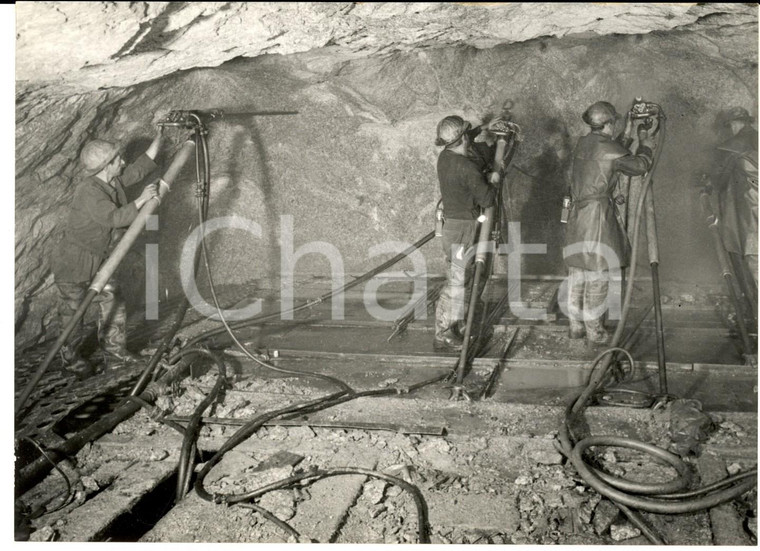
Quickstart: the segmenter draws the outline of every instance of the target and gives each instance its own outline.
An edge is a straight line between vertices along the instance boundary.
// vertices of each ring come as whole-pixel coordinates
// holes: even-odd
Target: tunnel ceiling
[[[45,87],[48,95],[66,95],[105,88],[130,86],[182,70],[198,67],[213,67],[237,57],[254,57],[264,54],[288,54],[323,49],[335,61],[427,47],[463,45],[485,48],[538,38],[577,35],[637,34],[674,29],[734,27],[757,24],[756,4],[654,4],[632,3],[541,4],[529,3],[247,3],[225,2],[200,3],[180,2],[18,2],[16,7],[17,21],[16,63],[17,93]]]

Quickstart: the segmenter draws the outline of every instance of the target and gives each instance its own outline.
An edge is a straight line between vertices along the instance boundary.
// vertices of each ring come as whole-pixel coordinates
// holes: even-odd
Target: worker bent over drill
[[[90,283],[119,237],[118,228],[128,227],[136,217],[141,206],[159,194],[155,184],[147,185],[135,201],[127,202],[124,188],[138,183],[156,168],[155,159],[161,143],[160,129],[146,152],[126,168],[120,148],[111,142],[95,139],[86,144],[80,154],[84,177],[76,187],[61,242],[53,258],[52,267],[60,299],[58,314],[62,329],[67,327],[85,296]],[[107,367],[138,362],[140,358],[126,348],[126,305],[119,296],[114,282],[109,282],[93,301],[99,303],[98,337]],[[81,356],[80,347],[84,338],[83,325],[81,320],[72,332],[69,343],[61,349],[64,369],[79,376],[85,376],[92,373],[92,365]]]
[[[620,268],[627,266],[630,254],[630,246],[619,216],[613,196],[618,171],[630,176],[641,175],[651,168],[653,143],[648,131],[640,125],[638,130],[639,146],[636,155],[632,155],[627,148],[632,141],[629,137],[632,126],[631,117],[626,117],[625,130],[618,140],[614,140],[616,122],[620,119],[614,107],[608,102],[600,101],[590,106],[581,117],[592,131],[579,139],[574,155],[570,194],[571,204],[566,233],[566,245],[582,244],[582,251],[565,257],[569,273],[568,315],[570,319],[570,338],[582,338],[586,336],[590,342],[604,344],[609,338],[603,320],[609,285],[609,267],[607,259],[616,254]]]
[[[445,220],[442,235],[442,244],[446,260],[446,284],[443,288],[436,306],[434,349],[444,351],[458,351],[462,349],[464,322],[469,304],[470,286],[474,262],[474,246],[480,209],[494,205],[496,200],[496,189],[488,182],[498,182],[498,174],[491,172],[487,180],[491,162],[494,158],[495,146],[474,142],[474,138],[481,132],[481,126],[472,128],[470,123],[457,116],[448,116],[438,123],[436,145],[445,147],[438,157],[437,170]],[[496,123],[501,119],[493,119],[488,126]]]

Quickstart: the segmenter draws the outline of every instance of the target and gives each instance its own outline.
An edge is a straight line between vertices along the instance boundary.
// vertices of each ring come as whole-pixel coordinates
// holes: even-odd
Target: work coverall
[[[437,169],[445,219],[442,238],[442,244],[446,260],[446,283],[437,302],[435,321],[435,336],[439,339],[445,336],[446,332],[456,327],[457,322],[465,318],[470,297],[469,284],[472,276],[474,260],[474,246],[480,208],[486,208],[495,204],[496,190],[486,182],[486,176],[496,147],[471,141],[480,133],[480,127],[467,132],[470,139],[470,150],[466,157],[445,148],[438,157]]]
[[[734,136],[717,147],[719,156],[714,180],[718,185],[721,210],[721,232],[726,250],[735,258],[743,259],[746,267],[754,280],[754,295],[757,296],[758,258],[758,138],[757,133],[750,125],[746,125]],[[735,266],[742,269],[740,260]]]
[[[129,226],[139,213],[134,202],[128,202],[124,188],[139,183],[158,166],[146,155],[142,155],[109,183],[104,182],[94,175],[85,178],[76,188],[61,242],[53,258],[52,267],[60,298],[58,313],[62,329],[68,325],[86,294],[89,284],[122,233],[117,229]],[[93,301],[99,304],[98,338],[103,349],[120,356],[126,349],[126,308],[113,283],[109,282]],[[81,319],[70,338],[69,345],[62,349],[65,362],[70,363],[79,358],[78,348],[84,337]]]
[[[581,335],[585,331],[591,341],[602,342],[607,335],[602,322],[609,284],[609,269],[627,267],[630,254],[630,246],[613,199],[617,171],[632,176],[644,174],[652,164],[652,151],[647,147],[640,145],[634,157],[621,143],[595,129],[589,134],[580,138],[574,152],[571,186],[571,207],[566,228],[566,246],[575,246],[580,249],[572,255],[566,250],[565,262],[569,270],[569,314],[572,334]]]

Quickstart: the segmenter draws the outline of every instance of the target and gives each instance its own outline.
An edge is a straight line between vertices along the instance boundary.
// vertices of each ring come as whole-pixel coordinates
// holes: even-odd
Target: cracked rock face
[[[340,254],[339,273],[363,273],[431,230],[439,194],[434,162],[439,151],[433,144],[438,120],[457,113],[476,123],[510,99],[525,136],[510,173],[510,219],[521,222],[522,242],[547,244],[546,255],[523,255],[524,274],[564,274],[559,210],[575,141],[588,131],[579,116],[590,103],[605,98],[624,111],[636,95],[659,102],[668,116],[667,142],[655,177],[662,281],[689,282],[720,281],[693,185],[722,129],[714,124],[722,110],[741,104],[757,115],[757,6],[740,5],[618,5],[438,4],[38,3],[17,4],[16,189],[15,319],[17,346],[55,335],[55,293],[49,262],[82,170],[76,159],[85,142],[93,136],[125,143],[130,158],[145,150],[154,131],[155,114],[174,109],[224,109],[226,115],[208,128],[212,171],[210,217],[236,216],[259,225],[259,236],[240,230],[218,231],[209,242],[216,283],[280,289],[283,246],[293,252],[309,242],[329,242]],[[193,169],[186,166],[160,210],[159,232],[145,232],[117,273],[133,309],[144,306],[146,244],[158,244],[160,299],[182,294],[178,266],[185,241],[196,220]],[[295,266],[296,279],[330,275],[330,265],[323,255],[304,254]],[[421,252],[428,273],[441,274],[444,267],[435,241]],[[410,261],[392,269],[418,273],[420,267]],[[159,159],[165,168],[173,150],[168,143]]]
[[[194,67],[214,67],[237,57],[254,57],[264,54],[292,54],[334,45],[337,56],[363,57],[423,47],[465,45],[486,48],[544,37],[560,37],[572,34],[634,34],[670,30],[708,19],[721,26],[753,23],[757,16],[757,6],[722,4],[611,4],[487,3],[481,4],[447,3],[363,3],[341,2],[318,3],[164,2],[18,2],[17,7],[17,80],[32,83],[53,82],[74,91],[128,86]]]

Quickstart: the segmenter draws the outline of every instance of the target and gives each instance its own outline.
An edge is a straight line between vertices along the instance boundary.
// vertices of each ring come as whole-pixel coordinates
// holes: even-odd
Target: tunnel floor
[[[552,445],[568,401],[581,390],[589,376],[591,360],[603,349],[568,339],[566,320],[552,313],[546,321],[517,319],[507,311],[496,323],[492,337],[464,379],[469,400],[451,401],[451,383],[440,382],[410,393],[403,389],[453,370],[458,356],[434,352],[432,318],[416,321],[391,339],[393,321],[379,321],[368,314],[360,294],[347,294],[343,320],[330,319],[331,302],[316,305],[289,322],[278,321],[235,332],[245,346],[267,353],[276,368],[338,377],[356,390],[399,389],[387,396],[362,398],[307,415],[273,421],[226,455],[205,480],[210,491],[234,494],[311,469],[352,465],[396,475],[418,486],[426,499],[432,543],[644,544],[648,541],[600,496],[588,488]],[[416,514],[412,498],[397,486],[358,474],[321,480],[311,485],[266,493],[257,503],[299,531],[298,539],[249,508],[216,505],[192,492],[174,506],[172,500],[182,436],[144,409],[87,447],[63,467],[73,481],[72,504],[30,520],[26,535],[36,541],[268,542],[417,543]],[[668,392],[676,397],[697,400],[713,420],[713,430],[690,461],[702,482],[755,467],[757,455],[757,369],[745,360],[726,303],[713,289],[667,292],[664,307]],[[201,465],[251,416],[335,392],[329,381],[274,372],[257,365],[219,336],[208,342],[211,349],[224,350],[229,386],[205,414],[198,443]],[[50,447],[99,417],[127,394],[138,373],[124,369],[78,382],[54,365],[30,400],[38,405],[17,426],[17,434],[31,435]],[[756,494],[755,490],[732,503],[696,513],[673,515],[644,514],[647,520],[670,544],[750,544],[756,542]],[[587,416],[592,434],[623,434],[667,447],[670,443],[668,409],[600,404],[588,408]],[[654,329],[651,312],[629,345],[635,365],[617,387],[655,396],[660,392]],[[160,405],[181,426],[217,379],[207,363],[199,362]],[[668,479],[670,469],[629,450],[611,447],[600,460],[609,471],[643,480]],[[138,323],[132,318],[131,347],[150,353],[167,322]],[[30,506],[55,499],[65,488],[60,473],[54,472],[21,499]],[[16,394],[42,359],[44,345],[16,356]],[[522,289],[526,305],[547,307],[555,282],[542,281]],[[187,338],[219,325],[190,314],[181,335]],[[227,305],[244,304],[251,287],[222,288]],[[398,308],[407,303],[410,293],[396,292],[381,296],[384,308]],[[638,321],[647,306],[636,302],[630,318]],[[280,306],[270,299],[264,303],[265,312]],[[170,319],[171,305],[164,305],[162,320]],[[490,395],[482,395],[491,379]]]

